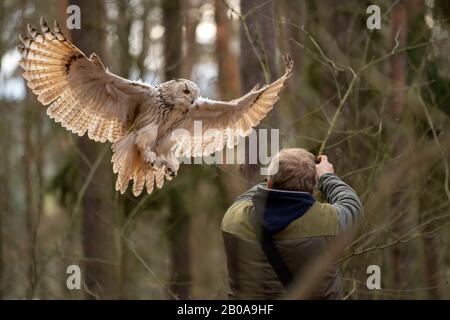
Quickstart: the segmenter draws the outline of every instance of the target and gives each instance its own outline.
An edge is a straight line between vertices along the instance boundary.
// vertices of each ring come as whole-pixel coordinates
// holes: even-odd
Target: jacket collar
[[[314,203],[316,201],[312,194],[305,192],[280,190],[276,189],[270,189],[259,185],[258,188],[253,198],[253,202],[256,220],[263,225],[266,230],[271,234],[274,234],[279,232],[285,228],[293,221],[303,216]]]

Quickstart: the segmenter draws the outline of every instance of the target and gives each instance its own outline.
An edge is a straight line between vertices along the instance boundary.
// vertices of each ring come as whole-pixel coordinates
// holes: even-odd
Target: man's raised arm
[[[319,184],[318,186],[328,202],[336,209],[340,225],[341,230],[344,230],[350,227],[362,216],[363,212],[362,205],[355,191],[334,174],[334,170],[332,164],[328,162],[327,156],[319,156],[320,162],[316,167],[319,178]]]

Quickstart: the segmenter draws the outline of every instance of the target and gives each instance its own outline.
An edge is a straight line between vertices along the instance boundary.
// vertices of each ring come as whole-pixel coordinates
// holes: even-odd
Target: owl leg
[[[158,127],[155,125],[148,125],[136,132],[136,141],[135,143],[138,149],[140,150],[143,160],[151,166],[153,167],[156,163],[157,157],[156,153],[153,151],[155,147],[155,143],[158,131]]]
[[[159,167],[163,169],[167,178],[172,178],[176,176],[179,166],[178,161],[171,151],[170,151],[172,143],[171,136],[166,134],[162,139],[158,140],[157,145],[156,143],[155,151],[158,156],[156,161],[155,166]]]

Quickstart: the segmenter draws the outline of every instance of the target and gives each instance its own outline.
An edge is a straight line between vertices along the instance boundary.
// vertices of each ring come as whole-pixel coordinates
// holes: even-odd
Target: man
[[[254,187],[237,198],[233,205],[225,213],[222,224],[222,230],[227,258],[229,293],[230,298],[241,299],[274,299],[280,297],[285,292],[293,277],[300,275],[320,256],[327,253],[330,245],[339,233],[347,229],[355,223],[362,213],[362,206],[354,190],[338,178],[334,173],[333,166],[324,155],[318,157],[320,163],[316,164],[314,156],[305,149],[282,149],[272,160],[268,170],[270,174],[267,181]],[[320,284],[309,298],[314,299],[338,299],[342,297],[340,278],[337,265],[333,265],[327,271]],[[317,186],[329,203],[320,203],[314,199],[313,193]]]

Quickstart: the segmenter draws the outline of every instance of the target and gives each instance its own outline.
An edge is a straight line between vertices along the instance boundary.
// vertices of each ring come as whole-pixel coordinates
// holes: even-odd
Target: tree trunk
[[[120,75],[123,77],[128,78],[132,63],[132,58],[129,52],[129,38],[131,27],[131,22],[132,22],[128,0],[120,0],[117,4],[117,8],[119,13],[118,18],[117,25],[119,44],[119,56],[120,60],[119,69]],[[144,38],[146,35],[144,33]]]
[[[37,233],[37,213],[34,206],[33,173],[33,162],[32,133],[31,133],[33,126],[33,112],[32,108],[34,107],[33,97],[29,94],[27,94],[25,101],[23,113],[23,125],[24,145],[23,162],[24,174],[23,178],[24,188],[25,215],[27,228],[26,229],[27,247],[28,269],[27,276],[29,281],[29,285],[27,295],[28,300],[34,298],[34,292],[37,285],[37,268],[35,256],[36,240],[35,236]]]
[[[8,287],[7,284],[6,262],[11,263],[12,261],[7,261],[7,251],[11,250],[7,245],[7,235],[5,225],[8,217],[12,217],[13,215],[11,205],[12,195],[10,185],[11,161],[10,159],[11,155],[11,149],[9,144],[11,143],[11,126],[9,120],[11,119],[1,111],[0,116],[5,120],[0,128],[2,153],[2,157],[0,157],[0,205],[2,209],[0,212],[0,299],[8,298],[6,288]]]
[[[142,49],[137,59],[137,66],[139,73],[140,79],[144,80],[145,78],[146,69],[145,64],[145,60],[147,56],[149,47],[149,32],[148,15],[150,11],[151,2],[143,0],[142,4],[144,8],[143,14],[141,19],[142,21],[142,32],[141,45]]]
[[[89,183],[82,200],[82,217],[84,261],[84,274],[86,291],[90,294],[90,298],[113,299],[117,297],[118,275],[117,260],[117,239],[115,229],[115,220],[113,207],[111,201],[111,195],[113,191],[113,178],[109,161],[109,152],[105,155],[90,181],[86,181],[94,163],[106,146],[95,143],[85,136],[79,139],[78,144],[80,150],[90,163],[88,164],[83,160],[79,160],[79,170],[83,182]],[[81,8],[82,15],[81,22],[82,26],[80,31],[75,29],[71,31],[72,39],[77,46],[88,55],[94,52],[105,62],[106,16],[104,2],[100,1],[78,0],[71,0],[70,3],[77,5]]]
[[[130,43],[129,42],[132,20],[130,4],[128,0],[121,0],[117,2],[117,8],[119,15],[116,23],[118,31],[118,39],[120,52],[118,61],[119,69],[119,75],[125,78],[129,78],[131,67]],[[136,277],[136,268],[135,259],[130,250],[128,242],[129,232],[122,234],[120,241],[120,276],[119,299],[131,299],[136,298],[132,295],[135,291]],[[143,15],[141,18],[143,23],[142,46],[142,51],[137,61],[140,73],[140,77],[143,78],[145,72],[144,64],[148,43],[148,33],[146,32],[147,26],[147,16],[149,9],[149,3],[143,3],[144,9]],[[117,203],[121,217],[121,228],[123,226],[135,206],[134,198],[128,190],[124,196],[117,195]]]
[[[258,0],[248,0],[240,2],[241,15],[245,19],[241,21],[240,36],[240,48],[241,46],[240,62],[242,93],[246,93],[250,90],[258,83],[262,85],[271,81],[277,76],[276,69],[276,43],[274,21],[274,10],[272,1],[262,3]],[[251,186],[260,179],[259,170],[259,164],[250,164],[246,160],[246,164],[241,166],[241,172]],[[275,108],[269,113],[268,118],[269,126],[275,128],[279,128],[279,118],[277,109]],[[246,158],[248,161],[248,139],[246,139],[247,144],[246,153]]]
[[[178,193],[176,188],[167,189],[170,198],[169,205],[170,212],[168,222],[171,227],[168,233],[170,246],[171,268],[170,286],[171,298],[186,299],[191,298],[191,260],[190,237],[190,218],[185,209],[181,199],[182,195]],[[162,2],[163,16],[163,26],[165,27],[164,44],[165,70],[164,71],[165,79],[169,80],[180,76],[182,56],[182,23],[181,0],[172,0]]]
[[[218,99],[228,101],[239,97],[241,92],[240,87],[240,76],[237,56],[232,51],[231,45],[234,38],[232,21],[226,15],[227,9],[222,0],[215,0],[215,19],[217,31],[216,34],[216,48],[215,53],[218,69],[218,78],[217,85]],[[234,178],[239,174],[234,166],[225,165],[217,165],[221,168],[217,170],[220,180],[218,187],[228,196],[223,200],[228,203],[234,200],[238,192],[243,190],[241,180]],[[223,154],[223,162],[224,164],[228,152],[232,151],[236,153],[237,147],[234,150],[225,148]]]
[[[407,53],[404,51],[395,54],[390,58],[391,74],[391,105],[389,111],[391,118],[392,131],[390,136],[393,144],[393,157],[401,153],[402,148],[405,144],[405,137],[399,123],[404,109],[406,78]],[[391,16],[391,46],[397,44],[399,49],[405,47],[407,42],[408,15],[406,5],[403,0],[394,6]],[[393,285],[395,289],[403,289],[409,276],[409,270],[407,260],[407,247],[398,245],[391,250]],[[400,214],[404,208],[398,205],[401,201],[402,194],[401,190],[393,190],[390,209],[392,214]],[[394,235],[400,235],[404,233],[406,229],[406,224],[405,217],[396,218],[392,228]]]
[[[179,0],[162,1],[163,19],[163,25],[165,29],[164,40],[164,55],[165,61],[164,74],[166,81],[180,76],[182,57],[182,43],[183,39],[182,32],[182,25],[183,21],[181,9],[181,1]]]
[[[226,8],[221,0],[215,0],[215,20],[217,28],[216,37],[216,55],[218,66],[218,92],[221,100],[227,100],[234,99],[240,95],[240,82],[237,57],[232,52],[230,46],[232,38],[232,26],[230,21],[226,14]]]
[[[183,78],[190,79],[192,75],[192,71],[196,60],[198,56],[198,51],[196,39],[196,29],[200,19],[199,11],[198,8],[199,4],[194,0],[184,0],[182,9],[184,12],[183,16],[185,21],[184,25],[185,27],[185,37],[184,42],[186,46],[186,51],[183,56],[183,62],[181,66],[181,75]]]
[[[41,212],[41,191],[39,187],[42,179],[42,175],[40,165],[42,166],[39,148],[43,147],[42,143],[41,120],[39,114],[39,110],[33,95],[27,89],[24,103],[24,107],[22,116],[23,136],[24,149],[22,158],[24,171],[23,176],[24,197],[25,207],[26,232],[25,236],[26,238],[25,245],[27,252],[26,256],[28,285],[27,290],[27,298],[31,299],[35,297],[38,284],[37,247],[37,235],[39,219]],[[23,23],[22,30],[26,30],[25,23],[25,18],[23,15],[22,19]],[[26,4],[24,1],[21,6],[25,8]]]

